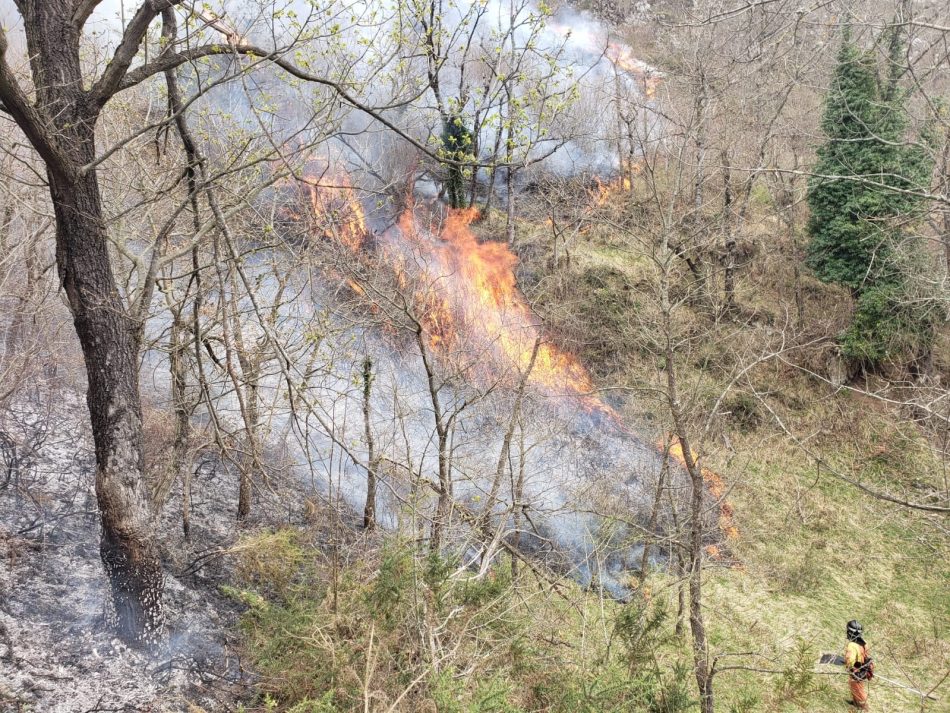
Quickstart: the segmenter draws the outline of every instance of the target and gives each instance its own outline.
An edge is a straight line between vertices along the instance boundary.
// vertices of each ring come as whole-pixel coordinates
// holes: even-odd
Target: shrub
[[[744,393],[736,393],[724,400],[722,408],[728,417],[729,422],[742,433],[752,432],[760,426],[763,420],[758,400],[752,395]]]

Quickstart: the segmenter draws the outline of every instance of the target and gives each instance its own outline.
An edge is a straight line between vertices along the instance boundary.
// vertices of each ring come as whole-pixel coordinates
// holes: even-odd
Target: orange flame
[[[517,287],[515,276],[517,258],[504,242],[478,241],[470,226],[480,213],[473,208],[448,211],[441,225],[419,226],[415,206],[409,206],[383,240],[380,248],[388,253],[398,288],[410,297],[431,349],[447,358],[461,335],[491,356],[485,375],[494,378],[512,368],[522,375],[530,366],[535,343],[540,342],[528,380],[552,392],[569,393],[581,397],[586,406],[613,415],[612,409],[589,395],[595,388],[589,374],[576,357],[543,340],[538,320]],[[314,223],[313,229],[359,256],[363,253],[369,232],[360,200],[345,171],[327,171],[331,178],[305,180]],[[397,242],[410,245],[420,256],[424,274],[411,276],[406,255],[396,247]],[[355,293],[365,295],[365,289],[349,281]]]
[[[621,192],[630,192],[632,188],[631,178],[625,175],[619,176],[609,182],[605,182],[595,175],[594,179],[596,187],[591,193],[591,199],[595,207],[604,207],[612,197]],[[638,170],[638,166],[634,163],[634,171]]]
[[[711,495],[720,502],[720,510],[719,525],[727,540],[738,538],[739,532],[734,522],[734,510],[732,506],[725,498],[727,487],[725,482],[719,474],[706,467],[701,467],[701,473]],[[674,438],[669,450],[670,455],[684,467],[686,464],[682,446],[678,439]],[[698,458],[697,454],[691,451],[694,461]],[[715,547],[715,551],[717,558],[720,550]],[[662,448],[664,444],[657,444]]]
[[[529,368],[535,342],[543,337],[537,319],[517,287],[514,273],[518,259],[504,242],[480,242],[469,227],[478,214],[474,208],[449,212],[440,232],[443,243],[439,251],[439,261],[445,273],[457,276],[456,283],[461,289],[455,306],[465,324],[478,327],[483,333],[485,342],[491,345],[522,374]],[[529,380],[548,389],[582,395],[591,392],[594,387],[589,375],[576,357],[543,340],[539,345]]]
[[[324,237],[332,239],[355,251],[361,248],[368,234],[366,219],[361,203],[347,174],[341,171],[333,171],[321,178],[306,177],[303,182],[308,193],[311,210],[311,218],[314,222],[314,228],[323,233]]]
[[[643,88],[645,96],[649,99],[653,99],[661,78],[653,67],[633,56],[633,49],[627,45],[618,43],[610,43],[607,48],[606,53],[607,58],[619,69],[638,78]]]

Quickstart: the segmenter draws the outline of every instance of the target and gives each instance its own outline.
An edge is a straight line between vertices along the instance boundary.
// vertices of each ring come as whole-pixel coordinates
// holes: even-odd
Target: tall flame
[[[479,241],[471,227],[478,214],[477,209],[449,210],[440,224],[433,215],[410,205],[377,243],[386,256],[400,290],[409,296],[425,329],[429,348],[447,360],[464,336],[465,348],[484,349],[490,374],[478,374],[495,378],[500,370],[514,369],[522,376],[530,366],[529,382],[551,394],[568,396],[585,410],[605,415],[616,428],[627,431],[614,410],[592,394],[595,386],[588,372],[575,356],[544,340],[538,320],[517,286],[515,275],[518,259],[504,242]],[[360,259],[365,258],[369,233],[362,205],[347,174],[336,171],[332,183],[307,180],[308,194],[321,237],[333,239]],[[725,500],[726,486],[719,474],[703,466],[701,475],[711,495],[720,500],[720,527],[728,540],[738,536],[731,505]],[[598,180],[602,196],[616,190],[630,190],[625,178],[605,185]],[[410,274],[407,253],[421,257],[424,274]],[[682,447],[675,439],[669,451],[674,460],[685,465]],[[365,295],[364,288],[354,281],[349,282],[355,293]],[[714,545],[708,554],[718,557]],[[420,223],[427,216],[430,224]]]
[[[360,250],[368,234],[366,218],[361,202],[354,189],[349,176],[345,171],[329,171],[319,178],[313,177],[305,177],[302,184],[307,192],[312,212],[311,216],[316,222],[314,227],[325,236],[342,244],[354,252]]]
[[[433,215],[410,204],[397,221],[378,241],[394,274],[398,289],[411,296],[417,317],[424,326],[429,346],[446,359],[463,336],[468,347],[486,355],[486,370],[480,376],[494,378],[505,372],[523,374],[531,367],[529,382],[555,394],[570,394],[581,399],[587,408],[613,414],[609,407],[590,395],[595,387],[586,369],[573,355],[544,340],[539,321],[516,285],[515,272],[518,259],[504,242],[479,241],[470,227],[478,215],[478,209],[449,209],[441,223]],[[369,232],[363,207],[348,175],[340,170],[331,170],[320,179],[308,178],[304,183],[312,212],[314,232],[339,244],[359,258],[363,258]],[[425,275],[411,275],[406,246],[422,259]],[[356,284],[353,291],[361,294],[364,290]]]
[[[538,320],[517,287],[515,276],[517,258],[504,242],[480,242],[471,230],[471,224],[478,214],[476,209],[451,210],[442,226],[436,256],[445,275],[454,275],[454,286],[460,289],[453,296],[455,310],[469,329],[475,327],[481,331],[486,345],[490,345],[510,364],[523,374],[530,366],[535,342],[541,339],[528,380],[551,391],[587,395],[595,388],[589,375],[576,357],[543,340]]]

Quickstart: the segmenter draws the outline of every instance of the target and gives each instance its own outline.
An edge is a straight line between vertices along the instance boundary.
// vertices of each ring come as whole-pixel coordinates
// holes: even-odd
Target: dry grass
[[[834,477],[830,469],[878,489],[921,501],[930,489],[941,488],[945,464],[931,446],[931,435],[896,407],[844,391],[836,392],[792,366],[775,362],[756,368],[726,401],[730,415],[718,419],[703,447],[707,465],[725,476],[740,537],[729,543],[741,566],[729,568],[712,563],[707,573],[706,603],[714,655],[730,654],[721,664],[782,672],[735,670],[721,672],[717,687],[720,710],[841,711],[848,691],[843,676],[817,676],[801,690],[789,685],[788,671],[801,665],[802,645],[812,654],[843,649],[844,624],[854,617],[864,622],[879,674],[924,689],[937,685],[950,668],[950,554],[946,518],[885,503]],[[601,384],[657,384],[658,358],[643,346],[642,329],[657,317],[650,264],[632,248],[628,235],[593,231],[574,246],[571,265],[554,273],[538,260],[525,268],[535,278],[533,296],[542,315],[589,359],[598,357],[586,344],[611,344],[612,358],[598,363]],[[698,409],[724,388],[731,369],[771,329],[785,324],[794,293],[789,247],[779,241],[745,272],[740,283],[741,314],[765,316],[742,325],[711,323],[707,314],[684,308],[679,327],[686,336],[697,334],[679,370]],[[823,345],[795,353],[796,365],[812,370],[825,370],[833,339],[847,321],[846,295],[805,275],[799,278],[807,319],[794,335],[802,343],[824,340]],[[876,710],[920,711],[921,698],[879,681],[871,686]],[[609,272],[625,292],[623,302],[609,301],[584,277],[598,270]],[[543,225],[519,225],[528,257],[542,254]],[[649,586],[674,600],[676,586],[666,575],[656,574]],[[659,409],[643,395],[627,405],[632,416]],[[922,710],[950,710],[950,683],[936,693],[942,700]]]

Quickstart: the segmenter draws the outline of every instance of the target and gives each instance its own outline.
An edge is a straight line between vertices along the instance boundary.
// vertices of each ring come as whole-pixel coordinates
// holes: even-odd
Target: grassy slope
[[[713,565],[707,573],[706,602],[714,654],[756,652],[756,656],[728,657],[721,664],[767,669],[794,669],[799,646],[807,647],[810,655],[843,648],[844,624],[853,617],[864,622],[880,675],[926,687],[935,685],[950,668],[950,567],[946,517],[928,516],[877,500],[817,469],[813,461],[758,408],[755,428],[740,428],[726,420],[722,439],[707,444],[707,465],[720,472],[729,484],[739,535],[730,545],[741,565],[731,568]],[[637,348],[635,332],[625,336],[624,310],[649,310],[653,298],[646,263],[619,236],[601,232],[586,236],[574,246],[571,264],[555,276],[541,259],[530,265],[540,310],[584,351],[605,384],[643,384],[656,379],[655,359]],[[912,482],[939,483],[945,468],[928,449],[925,433],[905,421],[899,412],[869,398],[843,392],[833,393],[819,382],[786,367],[762,369],[754,376],[795,434],[809,437],[808,446],[840,471],[884,489]],[[843,676],[822,676],[815,679],[821,689],[796,698],[782,693],[794,689],[783,676],[739,670],[721,673],[716,685],[721,711],[754,699],[753,710],[842,711],[847,687]],[[791,288],[781,257],[772,256],[740,286],[743,307],[778,313]],[[876,710],[903,711],[920,710],[920,699],[879,682],[871,690]],[[827,289],[808,283],[808,321],[828,322]],[[718,386],[716,374],[686,362],[685,380],[711,388]],[[529,247],[546,239],[539,224],[522,224],[523,254],[541,254]],[[942,686],[941,699],[927,710],[950,710],[950,685]],[[669,593],[663,575],[656,575],[653,587]],[[583,334],[572,319],[579,313],[585,314]],[[715,354],[717,346],[712,336],[709,352]],[[701,324],[701,315],[686,316]],[[561,293],[556,284],[571,285]]]
[[[525,571],[513,581],[504,565],[482,582],[443,578],[453,567],[433,573],[424,553],[388,533],[364,540],[345,527],[340,541],[351,540],[340,566],[323,533],[300,530],[252,535],[236,552],[242,573],[232,594],[249,606],[243,622],[245,648],[260,683],[251,709],[327,713],[363,709],[368,695],[375,709],[476,713],[676,710],[669,701],[693,690],[689,675],[677,680],[674,670],[690,663],[689,641],[674,636],[672,616],[644,641],[636,605],[625,607],[565,581],[553,589]],[[881,675],[932,686],[950,666],[950,569],[946,522],[876,500],[830,476],[778,429],[760,404],[739,392],[704,450],[707,465],[725,477],[739,535],[727,543],[736,566],[710,560],[706,572],[706,610],[713,655],[754,653],[723,658],[720,664],[785,672],[722,671],[716,680],[717,711],[845,711],[846,682],[843,677],[796,675],[813,669],[819,652],[842,649],[844,624],[853,617],[864,621]],[[590,231],[574,247],[570,264],[555,273],[545,259],[545,225],[540,221],[519,223],[522,282],[562,342],[580,353],[602,384],[635,387],[657,383],[659,362],[646,346],[646,327],[655,308],[649,264],[617,233]],[[753,382],[787,425],[833,467],[881,488],[941,480],[943,472],[916,426],[869,398],[834,392],[788,366],[770,365],[754,372]],[[699,340],[681,366],[684,383],[701,398],[722,386],[723,365],[738,345],[755,342],[756,326],[735,331],[730,325]],[[761,259],[742,282],[742,308],[774,312],[789,293],[788,261],[779,252]],[[818,284],[808,284],[808,326],[821,333],[837,330],[832,296]],[[872,690],[875,711],[919,711],[919,700],[878,683]],[[676,581],[658,571],[648,581],[650,609],[665,601],[668,612],[676,612]],[[662,407],[643,396],[626,403],[629,421],[662,425]],[[708,317],[688,311],[680,316],[687,330],[709,331]],[[477,227],[484,237],[502,234],[497,217]],[[439,630],[438,667],[424,632]],[[950,710],[950,690],[940,690],[941,701],[925,710]],[[662,671],[661,688],[651,671]]]

